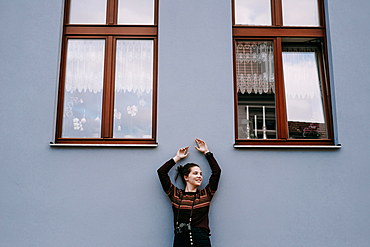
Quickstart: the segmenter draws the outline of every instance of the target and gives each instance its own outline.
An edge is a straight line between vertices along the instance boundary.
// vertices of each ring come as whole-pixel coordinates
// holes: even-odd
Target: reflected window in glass
[[[154,0],[118,0],[118,19],[117,23],[120,24],[145,25],[154,25]]]
[[[285,93],[289,134],[289,138],[294,139],[327,139],[325,116],[324,113],[325,112],[323,100],[320,71],[319,57],[317,48],[311,47],[306,48],[302,47],[283,47],[283,65],[284,75]]]
[[[106,24],[106,14],[107,0],[70,0],[69,24]]]
[[[283,14],[283,22],[284,26],[320,26],[319,14],[318,5],[318,0],[282,0]]]
[[[234,5],[235,3],[235,25],[271,25],[271,0],[235,0]]]

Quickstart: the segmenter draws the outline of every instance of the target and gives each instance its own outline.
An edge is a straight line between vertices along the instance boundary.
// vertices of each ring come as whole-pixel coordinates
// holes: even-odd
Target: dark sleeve
[[[172,185],[170,178],[168,175],[168,173],[172,167],[176,164],[174,160],[172,158],[169,160],[158,169],[157,171],[159,178],[160,181],[162,185],[162,187],[165,193],[168,194]]]
[[[209,180],[209,186],[212,194],[215,193],[218,187],[218,185],[221,173],[221,170],[216,160],[211,152],[207,152],[205,156],[210,166],[212,173]]]

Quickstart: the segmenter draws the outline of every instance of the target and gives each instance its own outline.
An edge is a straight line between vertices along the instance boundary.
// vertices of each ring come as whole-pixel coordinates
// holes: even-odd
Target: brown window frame
[[[235,25],[235,0],[232,0],[232,24],[233,46],[233,64],[234,98],[234,117],[235,139],[235,146],[324,146],[330,146],[334,145],[333,121],[330,92],[329,73],[327,69],[328,63],[327,42],[325,22],[324,4],[324,0],[318,0],[318,7],[320,22],[320,26],[315,27],[309,26],[283,26],[282,0],[271,0],[272,26],[240,25]],[[283,45],[282,38],[316,38],[322,40],[319,51],[321,57],[320,62],[323,96],[323,103],[325,108],[325,112],[327,135],[327,139],[289,139],[288,125],[286,105],[284,85],[282,50]],[[275,98],[276,110],[276,123],[277,139],[238,139],[238,110],[236,70],[236,43],[240,40],[266,40],[274,42]]]
[[[64,14],[62,47],[58,94],[55,139],[55,144],[71,144],[84,145],[97,144],[140,145],[156,145],[157,101],[157,77],[158,55],[158,8],[159,0],[154,0],[154,25],[127,25],[117,24],[118,0],[107,0],[106,24],[68,24],[70,5],[71,0],[65,0]],[[102,109],[101,134],[101,138],[62,138],[63,111],[67,49],[67,43],[68,39],[105,39],[104,69]],[[117,39],[144,40],[146,39],[153,40],[153,75],[152,110],[152,138],[113,138],[114,84],[116,41]]]

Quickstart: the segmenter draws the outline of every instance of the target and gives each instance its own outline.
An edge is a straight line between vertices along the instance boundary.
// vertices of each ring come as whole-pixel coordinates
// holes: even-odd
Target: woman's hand
[[[188,151],[187,153],[189,146],[186,147],[182,148],[181,148],[178,150],[176,156],[173,158],[176,164],[179,160],[180,160],[186,157],[189,153]]]
[[[198,138],[195,139],[195,140],[198,146],[199,147],[195,146],[195,147],[198,151],[203,152],[205,155],[208,151],[209,152],[208,148],[205,142],[202,140]]]

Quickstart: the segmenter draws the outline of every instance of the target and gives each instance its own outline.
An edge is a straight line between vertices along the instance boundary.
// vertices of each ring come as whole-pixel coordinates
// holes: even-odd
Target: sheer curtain
[[[82,91],[87,92],[87,91],[96,93],[101,91],[103,87],[104,63],[105,40],[83,39],[71,39],[68,41],[67,62],[66,68],[65,91],[72,93],[75,91],[82,92]]]
[[[116,92],[129,92],[144,91],[148,93],[152,90],[153,84],[153,40],[117,40],[115,88]],[[73,92],[77,90],[78,92],[87,91],[96,93],[101,91],[103,88],[104,62],[104,51],[105,47],[104,40],[70,40],[68,46],[66,77],[65,87],[67,92]]]
[[[250,95],[253,91],[255,94],[270,93],[275,93],[274,59],[273,42],[255,42],[243,41],[237,43],[236,54],[237,82],[237,91],[243,94],[246,92]]]
[[[153,84],[153,40],[118,40],[116,50],[116,65],[115,88],[116,92],[124,92],[128,91],[129,92],[133,91],[135,94],[139,89],[139,91],[148,93],[152,90]]]
[[[286,96],[292,98],[308,98],[321,97],[320,81],[319,78],[318,65],[316,59],[317,48],[283,48],[283,62]]]
[[[114,110],[114,115],[113,138],[152,138],[152,108],[153,76],[153,40],[133,40],[121,39],[117,40],[116,51],[115,87]]]
[[[102,114],[102,101],[104,78],[105,39],[69,39],[68,44],[66,70],[65,79],[65,92],[62,137],[99,137],[101,129],[100,122]],[[114,123],[115,127],[114,137],[124,137],[147,138],[151,137],[152,117],[153,70],[153,56],[154,40],[136,40],[118,39],[116,44],[115,87],[115,119]]]
[[[105,39],[69,39],[68,44],[66,69],[65,80],[65,85],[63,122],[62,137],[99,137],[101,128],[100,124],[102,100],[102,93],[104,74],[104,63]]]
[[[288,47],[283,49],[283,62],[284,80],[287,109],[288,121],[315,123],[325,123],[324,110],[324,106],[322,98],[322,95],[319,64],[317,60],[317,48],[313,47],[303,48],[294,48]]]

